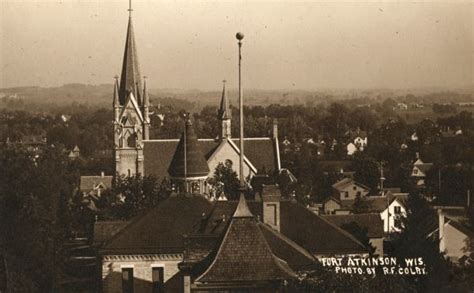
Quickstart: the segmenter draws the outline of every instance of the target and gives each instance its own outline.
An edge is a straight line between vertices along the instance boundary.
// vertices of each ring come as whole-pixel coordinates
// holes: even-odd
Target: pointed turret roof
[[[296,276],[286,262],[278,258],[274,255],[257,222],[248,208],[245,198],[241,195],[239,202],[232,218],[220,244],[211,255],[214,254],[210,264],[201,275],[196,278],[197,282],[205,283],[222,282],[269,282],[294,278]]]
[[[169,176],[182,178],[189,177],[197,177],[206,176],[209,174],[210,170],[204,155],[199,145],[194,129],[189,118],[186,122],[185,130],[182,135],[168,169]]]
[[[223,84],[223,88],[221,101],[219,110],[218,111],[218,118],[222,120],[231,119],[231,112],[226,90],[225,85],[226,81],[224,79]]]
[[[125,104],[128,95],[131,91],[135,96],[137,93],[141,93],[141,78],[139,65],[137,52],[134,35],[133,24],[131,15],[130,14],[128,25],[125,47],[122,69],[121,77],[120,82],[120,86],[119,97],[121,105]],[[141,100],[139,96],[137,96],[137,101],[140,106],[141,104]]]

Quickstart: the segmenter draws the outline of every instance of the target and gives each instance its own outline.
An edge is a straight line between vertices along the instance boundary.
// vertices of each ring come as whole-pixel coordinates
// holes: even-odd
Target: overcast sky
[[[317,2],[307,3],[256,1],[140,1],[134,0],[133,20],[142,74],[147,76],[151,88],[220,89],[222,79],[227,79],[230,87],[237,87],[237,47],[235,32],[242,31],[245,35],[243,42],[243,81],[246,88],[267,89],[379,88],[453,87],[473,84],[474,50],[474,4],[468,2],[430,3],[388,2],[355,3]],[[128,1],[82,1],[76,0],[50,1],[6,1],[0,1],[0,87],[29,86],[54,86],[70,83],[100,84],[113,82],[113,76],[120,73],[128,15]]]

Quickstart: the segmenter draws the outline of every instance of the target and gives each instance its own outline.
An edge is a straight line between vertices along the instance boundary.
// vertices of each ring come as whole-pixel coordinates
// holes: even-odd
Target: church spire
[[[221,122],[221,132],[220,137],[221,139],[226,138],[230,138],[231,136],[231,110],[230,108],[225,85],[227,80],[223,80],[223,88],[221,100],[220,107],[218,111],[218,118]]]
[[[218,118],[221,120],[231,119],[231,113],[229,104],[228,100],[227,95],[225,84],[226,84],[226,80],[223,80],[223,88],[220,106],[218,113]]]
[[[131,7],[131,0],[130,0],[129,5],[129,19],[125,47],[122,69],[120,84],[120,88],[119,95],[120,104],[122,105],[126,102],[128,94],[131,92],[135,95],[141,92],[141,78],[136,45],[134,36],[134,32],[132,19],[131,12],[133,11]],[[137,96],[137,101],[140,106],[141,104],[141,100]]]

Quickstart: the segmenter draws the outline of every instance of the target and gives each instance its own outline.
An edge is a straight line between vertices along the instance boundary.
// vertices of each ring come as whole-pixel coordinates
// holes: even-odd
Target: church
[[[208,194],[207,179],[212,177],[218,164],[231,160],[234,171],[240,176],[240,168],[238,168],[239,154],[238,139],[232,138],[231,133],[232,114],[224,83],[219,109],[217,115],[220,122],[220,132],[217,139],[200,139],[196,137],[191,121],[187,119],[181,139],[150,139],[151,116],[150,109],[150,100],[147,87],[146,78],[142,80],[134,34],[132,18],[130,15],[127,31],[121,76],[116,78],[113,100],[114,114],[114,148],[116,173],[120,175],[129,175],[140,174],[144,176],[152,175],[160,179],[167,178],[180,190],[191,191],[204,194]],[[280,160],[277,123],[274,121],[272,137],[244,138],[245,157],[244,162],[244,175],[247,179],[259,173],[276,174],[281,170]]]

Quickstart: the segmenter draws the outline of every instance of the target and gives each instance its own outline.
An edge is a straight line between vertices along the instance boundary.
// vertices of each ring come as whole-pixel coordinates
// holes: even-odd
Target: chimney
[[[280,206],[281,194],[279,189],[277,185],[262,185],[262,194],[263,216],[263,222],[268,225],[275,230],[280,231]]]
[[[105,176],[105,175],[104,171],[101,171],[101,177],[104,178]]]
[[[445,252],[446,248],[445,246],[444,231],[445,217],[441,208],[438,209],[439,227],[439,249],[441,253],[444,252]]]
[[[273,139],[278,139],[278,121],[277,119],[273,119],[273,132],[272,130]]]

